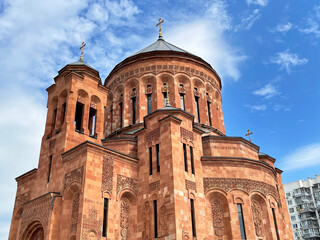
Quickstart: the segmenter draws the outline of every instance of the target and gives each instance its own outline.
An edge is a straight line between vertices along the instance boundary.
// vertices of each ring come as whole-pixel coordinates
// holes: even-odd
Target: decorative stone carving
[[[145,94],[148,94],[146,95],[151,94],[152,94],[152,87],[150,86],[151,87],[146,87]]]
[[[15,202],[16,206],[18,206],[30,200],[30,192],[26,192],[26,193],[21,194],[17,196]]]
[[[190,140],[190,141],[194,141],[194,137],[193,132],[190,131],[184,128],[180,127],[180,133],[182,138],[186,138]]]
[[[137,96],[137,91],[132,91],[131,94],[130,98],[133,98]]]
[[[200,97],[200,92],[198,90],[194,89],[194,96],[199,97]]]
[[[35,199],[30,201],[25,204],[24,205],[23,215],[22,215],[20,227],[20,234],[18,235],[22,236],[23,232],[25,231],[28,225],[32,222],[37,219],[38,220],[42,223],[43,229],[43,236],[46,237],[47,235],[48,224],[52,207],[53,194],[47,194]]]
[[[218,198],[213,198],[210,203],[211,203],[211,207],[213,223],[214,231],[215,235],[219,236],[217,237],[222,237],[224,234],[224,218],[223,209],[222,205],[221,200],[217,199]]]
[[[220,89],[220,83],[216,80],[205,73],[201,71],[188,67],[181,66],[175,65],[152,65],[146,67],[138,68],[129,72],[127,72],[118,77],[111,79],[108,83],[107,87],[111,88],[112,89],[119,83],[124,83],[125,80],[132,76],[139,77],[144,74],[148,73],[157,74],[163,72],[170,72],[171,74],[182,73],[186,74],[190,77],[198,77],[203,80],[209,82],[213,85],[215,89]]]
[[[159,139],[160,137],[160,128],[158,128],[150,132],[146,135],[146,143],[151,142],[154,140]]]
[[[35,234],[34,232],[30,239],[35,240],[44,240],[44,232],[42,228],[39,228],[39,229],[35,231]]]
[[[66,174],[65,173],[64,184],[64,188],[65,190],[67,186],[74,181],[77,181],[82,187],[83,182],[84,166],[82,166]]]
[[[71,222],[70,232],[76,232],[78,220],[78,216],[79,206],[80,193],[76,193],[73,197],[72,207]]]
[[[162,88],[162,92],[165,93],[170,92],[170,87],[164,86]]]
[[[110,194],[112,193],[113,185],[113,177],[114,161],[113,157],[104,155],[106,156],[103,157],[103,163],[102,182],[102,192],[107,192]]]
[[[209,102],[213,101],[212,100],[211,96],[207,94],[206,96],[206,100]]]
[[[137,180],[136,180],[132,178],[117,174],[117,195],[121,190],[125,189],[129,189],[136,193],[137,193],[138,190],[137,185]]]
[[[185,88],[183,87],[179,87],[178,89],[180,94],[185,94],[186,92]]]
[[[78,96],[77,101],[78,102],[82,103],[83,105],[84,103],[84,98],[80,96]]]
[[[150,203],[147,201],[146,200],[143,210],[143,222],[144,226],[143,235],[143,239],[148,240],[152,239],[151,238],[151,230],[150,223],[151,225],[150,214]]]
[[[189,240],[190,239],[189,234],[189,232],[188,232],[186,227],[183,227],[182,232],[182,239],[185,240]]]
[[[197,192],[196,183],[192,181],[185,179],[185,185],[187,190],[190,190],[188,189],[193,190],[196,192]]]
[[[92,232],[96,234],[96,236],[101,236],[102,232],[101,234],[102,219],[97,217],[97,211],[95,207],[93,206],[89,208],[89,215],[84,215],[83,220],[83,224],[82,239],[90,239],[93,237],[91,233],[93,233]],[[93,239],[95,239],[94,237]]]
[[[168,232],[168,217],[166,207],[165,205],[162,205],[160,209],[160,217],[159,221],[160,225],[160,237],[168,236],[169,235]]]
[[[160,190],[160,181],[159,180],[154,182],[153,182],[149,184],[149,192],[155,191],[156,190]]]
[[[130,207],[130,203],[128,199],[124,198],[121,200],[121,204],[120,221],[121,232],[120,230],[121,238],[121,240],[127,240],[129,236],[128,237],[129,225]]]
[[[54,139],[50,141],[49,144],[49,150],[53,150],[55,146],[55,139]]]
[[[234,189],[240,189],[249,194],[250,192],[255,191],[261,192],[262,194],[266,195],[270,194],[271,195],[280,201],[278,193],[275,187],[269,184],[259,181],[252,180],[248,179],[232,178],[205,178],[203,179],[204,187],[204,191],[206,192],[212,189],[221,189],[225,191],[226,192],[228,192]]]
[[[263,236],[263,232],[262,228],[263,224],[262,219],[262,211],[261,206],[258,201],[254,200],[252,200],[251,206],[252,210],[253,218],[255,229],[256,235],[259,237]]]
[[[96,109],[96,103],[92,102],[90,103],[90,107]]]

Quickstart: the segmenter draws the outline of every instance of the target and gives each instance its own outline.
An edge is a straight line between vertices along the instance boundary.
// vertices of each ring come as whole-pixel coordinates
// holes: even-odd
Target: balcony
[[[308,239],[312,238],[313,240],[316,239],[320,239],[320,237],[319,233],[306,233],[308,234],[303,233],[303,237],[304,239]]]
[[[303,216],[299,215],[299,220],[317,220],[317,217],[314,215]]]
[[[294,191],[293,196],[295,197],[308,196],[311,194],[308,192],[302,191],[304,192],[296,193]]]
[[[304,230],[309,229],[314,229],[312,228],[318,229],[319,228],[318,224],[315,224],[311,223],[313,224],[309,224],[302,226],[303,231]]]
[[[311,199],[307,199],[297,198],[295,200],[296,204],[298,204],[309,203],[313,201]]]
[[[305,207],[301,209],[297,209],[298,212],[300,213],[311,212],[315,212],[316,210],[316,208],[314,207]]]

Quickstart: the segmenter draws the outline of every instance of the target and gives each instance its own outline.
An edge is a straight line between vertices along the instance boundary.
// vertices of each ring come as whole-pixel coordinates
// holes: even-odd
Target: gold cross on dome
[[[249,138],[250,143],[251,142],[251,138],[250,135],[254,133],[249,131],[251,130],[247,130],[248,133],[244,136],[248,136]]]
[[[156,26],[159,26],[159,37],[162,37],[161,28],[161,24],[165,21],[160,19],[162,18],[159,18],[159,23],[156,24]]]
[[[83,62],[83,49],[86,45],[85,42],[82,42],[82,46],[80,47],[81,51],[81,55],[80,58]]]

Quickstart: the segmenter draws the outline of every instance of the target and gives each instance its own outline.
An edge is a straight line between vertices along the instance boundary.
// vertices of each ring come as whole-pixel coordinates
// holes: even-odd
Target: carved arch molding
[[[233,178],[205,178],[203,179],[204,191],[207,192],[212,189],[221,189],[228,193],[230,191],[235,189],[239,189],[249,194],[254,191],[260,192],[266,196],[271,195],[280,202],[278,190],[273,186],[264,182],[247,179]]]

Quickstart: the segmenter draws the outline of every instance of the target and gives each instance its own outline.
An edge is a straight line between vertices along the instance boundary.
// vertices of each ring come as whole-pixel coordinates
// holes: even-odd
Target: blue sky
[[[307,178],[320,173],[319,105],[320,85],[318,74],[320,58],[319,44],[320,34],[320,2],[311,0],[293,0],[287,1],[265,0],[211,0],[156,1],[152,0],[136,1],[112,1],[58,0],[54,1],[34,0],[2,0],[0,4],[0,128],[1,135],[0,144],[0,188],[2,195],[0,210],[0,239],[7,239],[16,188],[15,177],[37,166],[41,139],[44,129],[46,113],[46,88],[53,83],[53,79],[61,68],[68,63],[78,60],[80,52],[79,48],[84,40],[87,44],[84,57],[85,61],[100,71],[103,80],[115,65],[131,54],[154,42],[157,38],[158,31],[155,25],[160,17],[165,19],[162,29],[165,40],[201,57],[210,63],[221,76],[223,83],[223,107],[227,136],[244,136],[248,128],[254,132],[252,136],[253,142],[261,147],[261,151],[277,158],[276,166],[284,170],[283,177],[284,183]]]

